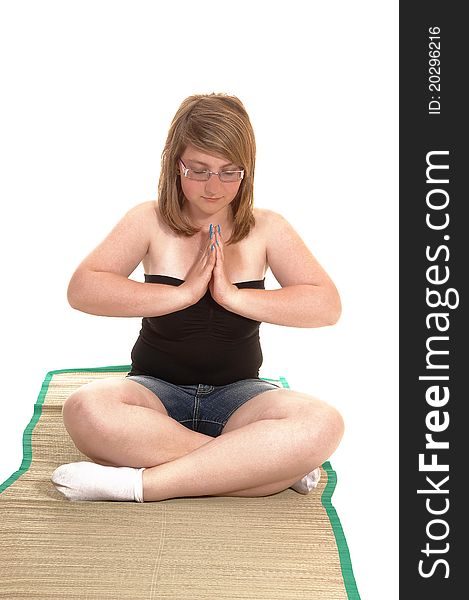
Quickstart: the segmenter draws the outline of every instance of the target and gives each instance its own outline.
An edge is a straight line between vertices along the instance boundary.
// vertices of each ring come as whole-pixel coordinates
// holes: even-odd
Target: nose
[[[219,178],[219,176],[215,174],[211,174],[205,185],[205,190],[206,194],[211,196],[215,196],[219,195],[222,189],[222,183]]]

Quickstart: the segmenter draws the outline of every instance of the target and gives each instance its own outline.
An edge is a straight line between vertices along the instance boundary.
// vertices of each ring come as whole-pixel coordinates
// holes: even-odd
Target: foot
[[[318,467],[306,475],[296,483],[290,487],[299,493],[303,494],[307,494],[317,487],[320,479],[320,468]]]
[[[58,491],[62,493],[68,500],[75,501],[130,501],[143,502],[143,484],[142,469],[127,467],[111,467],[85,461],[61,465],[53,473],[51,479]]]

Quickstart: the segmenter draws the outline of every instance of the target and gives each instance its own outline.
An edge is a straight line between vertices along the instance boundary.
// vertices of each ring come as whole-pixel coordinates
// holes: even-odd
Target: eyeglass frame
[[[196,179],[190,178],[187,174],[189,170],[193,171],[195,170],[188,167],[187,168],[181,158],[179,158],[179,162],[183,165],[183,176],[193,181],[205,182],[210,180],[212,175],[217,175],[221,183],[235,183],[243,180],[245,171],[244,169],[239,169],[230,171],[226,171],[214,172],[204,168],[203,172],[207,174],[207,179]],[[222,180],[219,174],[224,172],[231,173],[239,173],[241,174],[238,180],[227,182]]]

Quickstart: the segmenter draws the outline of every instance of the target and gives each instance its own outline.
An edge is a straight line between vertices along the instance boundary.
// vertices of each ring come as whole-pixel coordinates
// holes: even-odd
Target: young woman
[[[238,98],[223,94],[193,95],[182,102],[171,124],[162,157],[158,201],[143,202],[130,210],[92,253],[78,266],[69,284],[68,299],[73,308],[96,315],[142,317],[142,328],[132,351],[132,369],[126,377],[99,380],[80,387],[64,402],[63,421],[76,447],[93,461],[61,465],[51,476],[56,487],[70,500],[156,501],[177,497],[215,495],[234,496],[266,496],[290,487],[305,494],[317,484],[320,465],[334,452],[343,434],[343,421],[337,410],[315,397],[276,386],[259,378],[262,355],[259,339],[260,322],[296,327],[317,327],[335,324],[341,312],[340,300],[336,287],[290,224],[276,212],[252,208],[256,142],[248,114]],[[274,290],[264,290],[264,277],[269,267],[281,287]],[[145,272],[144,284],[128,278],[141,262]]]

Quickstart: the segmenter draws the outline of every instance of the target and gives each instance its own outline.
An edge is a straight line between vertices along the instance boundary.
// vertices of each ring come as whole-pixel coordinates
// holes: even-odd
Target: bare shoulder
[[[99,245],[83,260],[77,269],[112,272],[128,276],[144,258],[147,254],[154,235],[154,231],[158,231],[158,220],[155,201],[146,201],[133,206],[126,212]]]
[[[153,200],[148,200],[135,205],[128,210],[125,216],[130,219],[143,222],[142,223],[149,221],[147,220],[154,221],[158,219],[158,210],[157,201]]]
[[[254,216],[256,221],[256,225],[264,226],[267,224],[279,214],[269,209],[263,208],[259,208],[255,207],[253,211]]]
[[[123,220],[127,223],[129,227],[134,227],[141,231],[141,235],[146,235],[152,239],[171,234],[169,229],[162,219],[157,200],[148,200],[140,203],[130,208],[125,215]]]
[[[267,263],[275,277],[281,286],[304,284],[322,285],[328,281],[328,276],[298,233],[285,217],[275,211],[263,209],[259,213],[258,217],[256,213],[256,228],[259,224],[259,230],[265,239]]]
[[[267,241],[270,239],[276,239],[280,235],[282,236],[295,234],[294,228],[292,226],[286,219],[286,218],[279,213],[269,209],[261,208],[263,209],[257,208],[254,211],[254,215],[256,222],[256,228],[259,234],[263,236]]]

